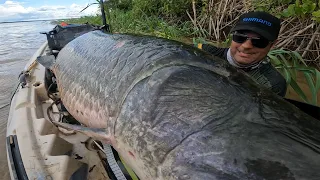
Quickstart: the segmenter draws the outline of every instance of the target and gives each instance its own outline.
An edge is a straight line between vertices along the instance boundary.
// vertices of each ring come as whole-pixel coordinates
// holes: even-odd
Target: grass
[[[113,33],[125,33],[138,34],[151,35],[164,38],[181,41],[181,37],[193,37],[193,25],[189,22],[182,23],[178,25],[176,24],[171,24],[164,20],[164,19],[153,16],[149,16],[143,15],[138,17],[134,15],[132,11],[125,12],[116,9],[110,12],[110,16],[108,19],[108,23],[111,24],[111,28]],[[89,22],[95,24],[101,25],[101,18],[98,14],[97,16],[89,16],[83,17],[76,19],[64,20],[65,22],[72,23],[84,23]]]

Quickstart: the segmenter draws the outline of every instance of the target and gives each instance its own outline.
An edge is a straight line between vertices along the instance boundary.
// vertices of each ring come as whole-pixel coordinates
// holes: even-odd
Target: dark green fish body
[[[90,128],[98,128],[97,132],[79,127],[78,130],[112,145],[141,179],[298,179],[320,179],[320,122],[304,113],[268,90],[258,87],[250,77],[230,66],[222,60],[211,56],[200,50],[177,42],[153,37],[115,34],[111,35],[96,31],[81,36],[72,41],[63,48],[51,68],[56,75],[61,98],[68,111],[80,122]]]

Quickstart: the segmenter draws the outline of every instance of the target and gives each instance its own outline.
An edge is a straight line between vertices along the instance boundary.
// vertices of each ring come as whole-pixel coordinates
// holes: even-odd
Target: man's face
[[[259,48],[252,45],[251,39],[249,39],[242,43],[238,43],[234,41],[232,41],[230,48],[231,55],[234,59],[236,61],[241,64],[251,64],[251,63],[260,61],[266,57],[266,56],[272,47],[272,43],[270,43],[264,48]],[[241,32],[240,33],[249,36],[247,37],[257,38],[261,38],[258,34],[251,32]]]

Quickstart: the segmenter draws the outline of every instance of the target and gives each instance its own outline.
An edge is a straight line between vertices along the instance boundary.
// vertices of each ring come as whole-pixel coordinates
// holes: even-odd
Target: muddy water
[[[45,35],[40,34],[39,32],[48,31],[54,27],[54,25],[50,24],[50,21],[39,21],[37,22],[26,22],[8,23],[4,23],[0,24],[0,141],[0,172],[1,176],[0,179],[3,180],[10,179],[7,163],[5,139],[6,135],[6,127],[7,119],[9,111],[9,103],[11,98],[11,94],[14,88],[18,82],[18,76],[24,67],[26,63],[32,56],[40,46],[44,43],[46,39]]]
[[[303,73],[297,73],[297,79],[296,81],[297,83],[300,87],[302,91],[303,91],[310,102],[312,101],[312,94],[306,79]],[[300,98],[298,94],[290,87],[288,87],[286,95],[286,99],[287,98],[299,101],[304,102],[302,98]],[[320,108],[320,91],[318,91],[317,96],[317,106],[319,106]]]

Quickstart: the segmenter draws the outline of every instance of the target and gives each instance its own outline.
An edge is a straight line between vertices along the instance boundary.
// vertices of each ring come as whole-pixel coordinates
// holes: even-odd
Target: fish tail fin
[[[52,69],[54,64],[55,64],[56,60],[54,56],[52,55],[47,56],[47,55],[45,56],[38,56],[36,61],[40,64],[49,69]]]

